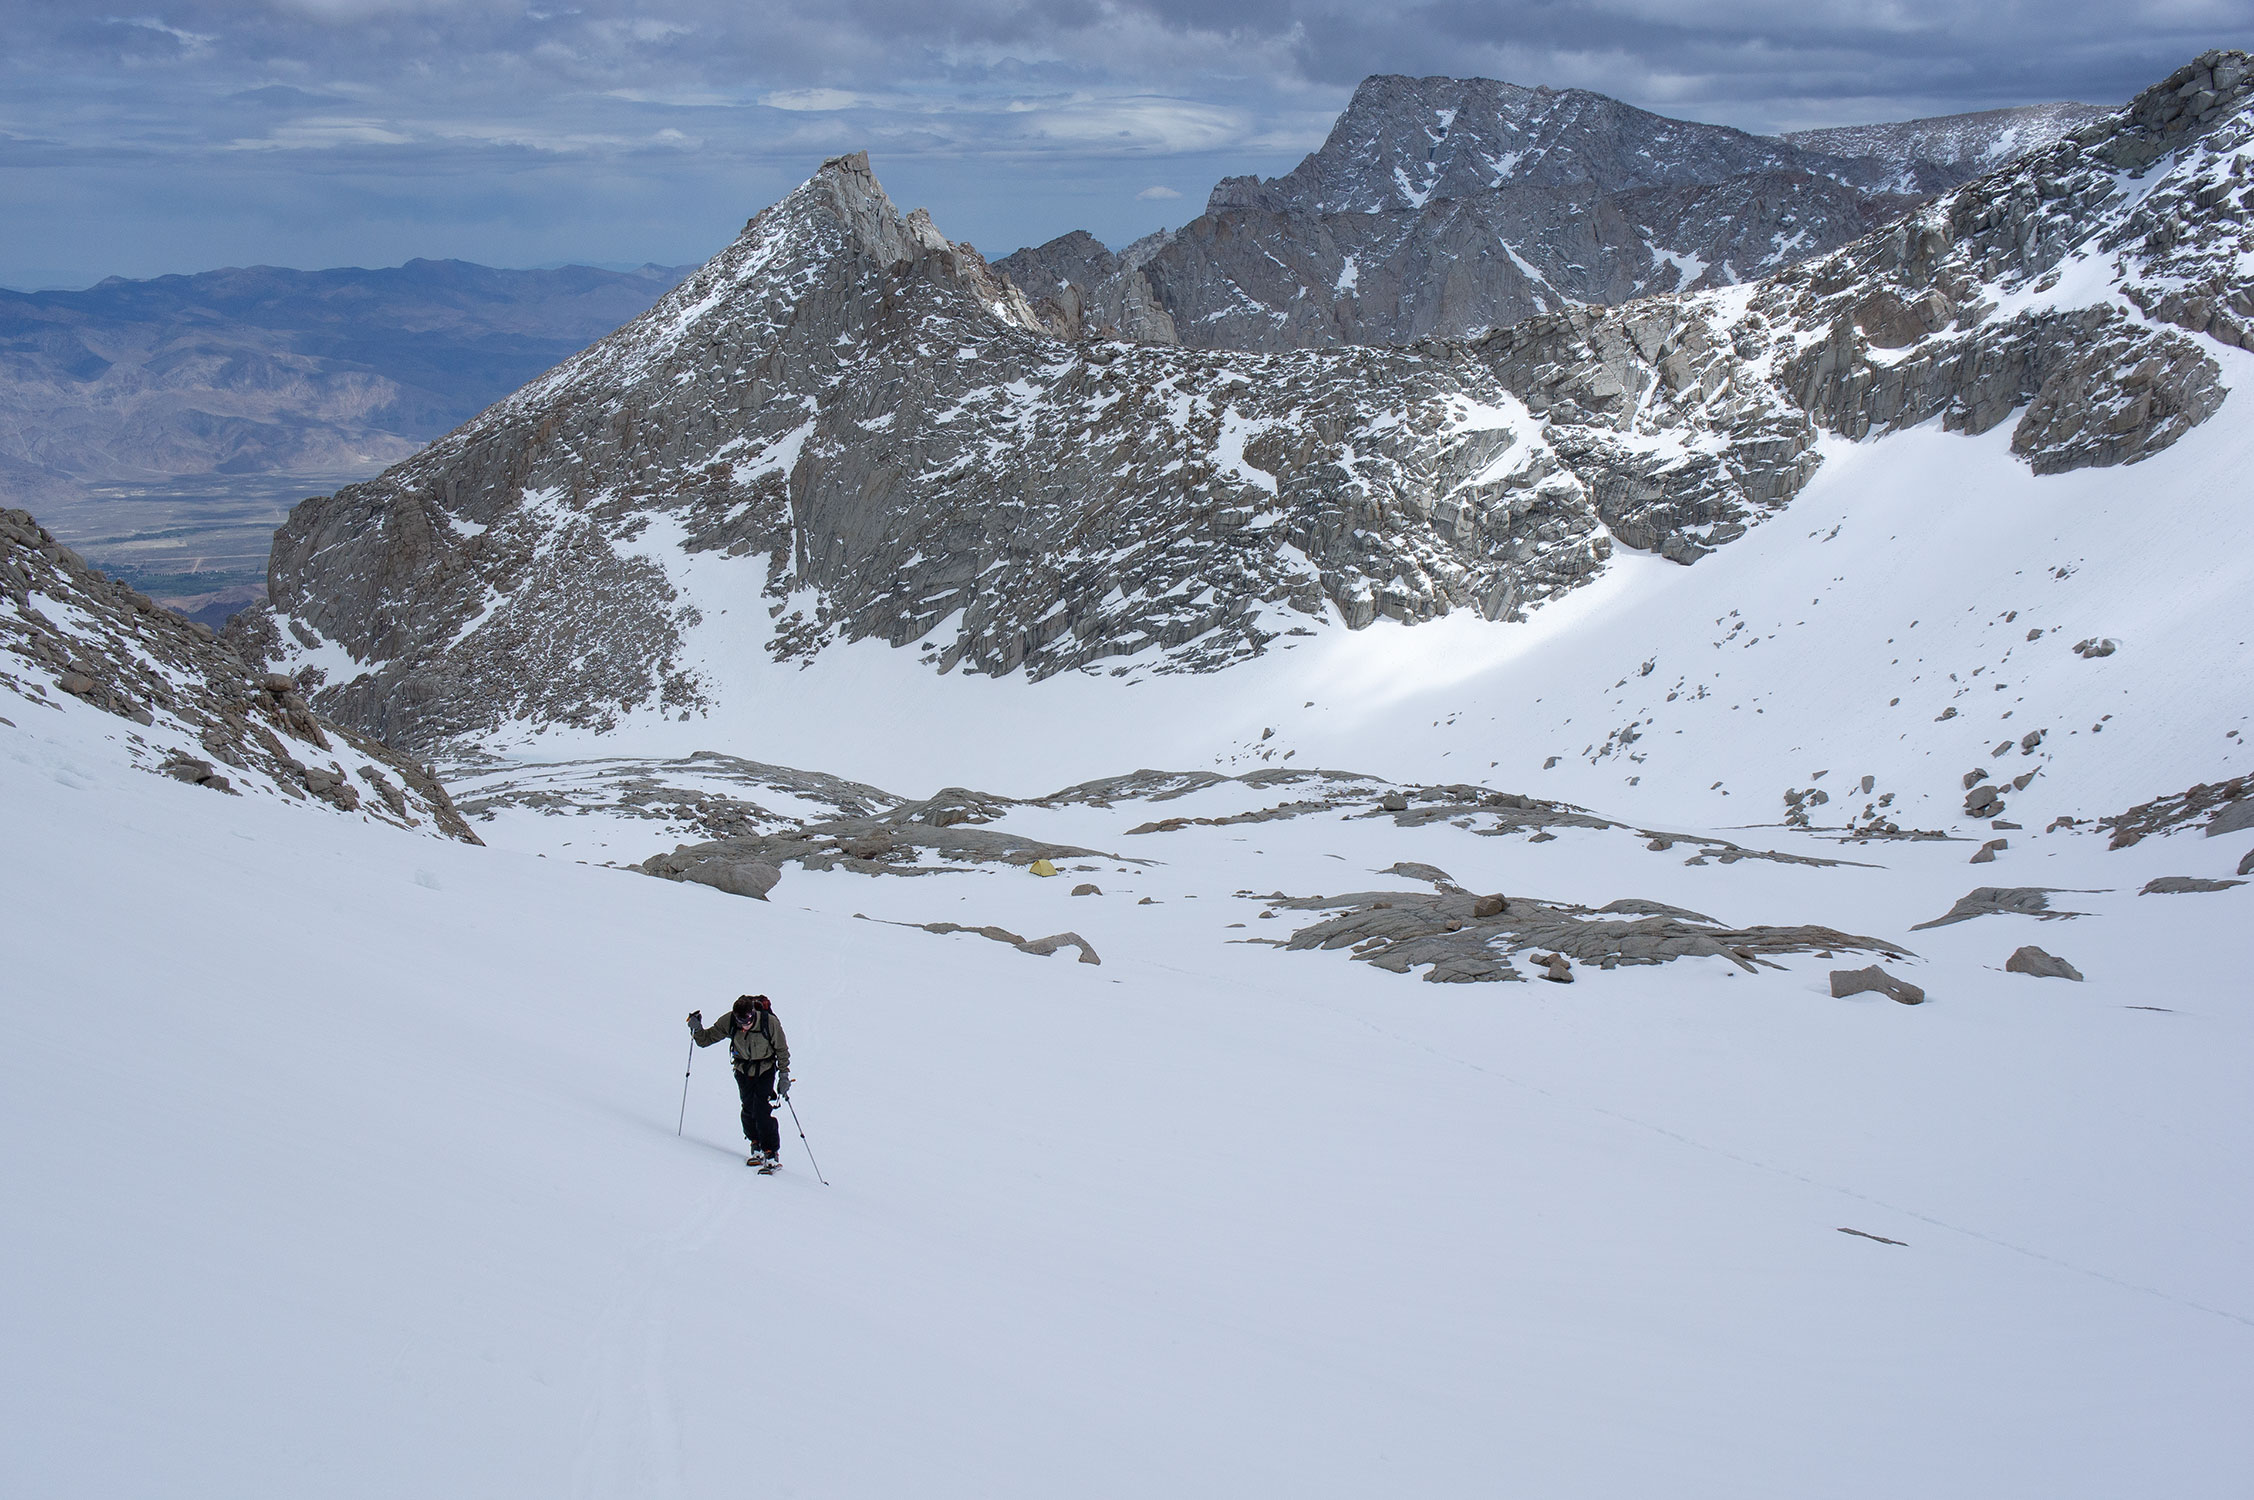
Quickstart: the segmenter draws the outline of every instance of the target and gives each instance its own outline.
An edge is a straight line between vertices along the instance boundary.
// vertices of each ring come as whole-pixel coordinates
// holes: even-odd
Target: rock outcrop
[[[2005,964],[2006,972],[2024,974],[2033,977],[2051,977],[2081,982],[2085,978],[2069,961],[2031,945],[2023,945],[2015,950]]]
[[[299,681],[248,662],[206,626],[186,621],[88,565],[24,511],[0,510],[0,684],[37,711],[70,712],[81,706],[115,716],[129,757],[138,767],[224,795],[265,795],[479,843],[426,767],[311,710]]]
[[[1926,993],[1921,987],[1891,975],[1875,964],[1861,969],[1832,971],[1829,977],[1830,991],[1834,998],[1844,998],[1863,993],[1880,993],[1904,1005],[1918,1005],[1925,1001]]]
[[[2009,888],[1981,887],[1960,898],[1940,917],[1913,925],[1911,930],[1922,930],[1949,925],[1987,915],[2000,914],[2030,915],[2046,920],[2070,918],[2085,914],[2050,908],[2048,895],[2062,893],[2050,888],[2022,887]]]
[[[1476,897],[1465,893],[1380,891],[1328,896],[1263,898],[1275,909],[1336,913],[1293,934],[1279,945],[1291,950],[1351,948],[1353,958],[1399,974],[1424,965],[1426,981],[1440,983],[1507,982],[1523,978],[1509,960],[1518,951],[1551,950],[1534,958],[1556,981],[1572,983],[1571,959],[1598,969],[1657,964],[1688,957],[1718,957],[1751,973],[1772,954],[1860,949],[1905,957],[1904,951],[1882,940],[1811,926],[1728,928],[1708,916],[1647,900],[1623,899],[1599,908],[1521,897]]]

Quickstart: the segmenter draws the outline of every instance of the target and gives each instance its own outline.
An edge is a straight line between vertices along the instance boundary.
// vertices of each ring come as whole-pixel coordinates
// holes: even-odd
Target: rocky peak
[[[1163,239],[1140,241],[1117,255],[1085,231],[1073,231],[1041,246],[1023,249],[996,263],[996,269],[1024,291],[1043,327],[1062,339],[1103,338],[1156,343],[1178,342],[1172,319],[1161,308],[1139,265],[1163,243]]]
[[[1881,172],[1854,158],[1833,158],[1726,127],[1666,118],[1588,90],[1533,88],[1491,79],[1381,75],[1364,80],[1324,144],[1286,175],[1251,188],[1240,178],[1214,201],[1220,206],[1265,208],[1320,215],[1418,210],[1434,200],[1472,198],[1502,190],[1569,187],[1605,196],[1642,189],[1720,183],[1755,173],[1805,172],[1873,186]]]
[[[782,664],[869,637],[911,650],[938,672],[1214,671],[1322,629],[1472,610],[1503,621],[1594,576],[1617,544],[1690,563],[1775,513],[1812,475],[1821,431],[1861,437],[1929,421],[1977,432],[2017,416],[2013,446],[2039,472],[2134,461],[2171,443],[2221,406],[2220,368],[2204,339],[2239,345],[2249,324],[2246,68],[2239,54],[2212,54],[2120,112],[1842,248],[1742,288],[1668,294],[1605,310],[1574,303],[1471,340],[1260,355],[1051,338],[972,253],[894,212],[851,158],[831,163],[644,319],[381,478],[302,505],[277,536],[270,582],[276,664],[338,663],[316,701],[345,720],[417,746],[561,723],[604,729],[637,715],[692,716],[758,691],[745,645]]]
[[[1138,270],[1176,338],[1198,347],[1256,349],[1407,343],[1428,335],[1472,335],[1576,303],[1618,304],[1642,294],[1739,283],[1862,235],[1963,175],[1923,164],[1829,155],[1725,127],[1668,119],[1590,91],[1531,88],[1498,80],[1383,75],[1363,81],[1322,147],[1278,179],[1230,178],[1216,186],[1205,213],[1152,250]],[[1077,284],[1083,304],[1123,300],[1103,281]],[[1152,319],[1120,335],[1155,339]]]
[[[1134,272],[1085,257],[1042,315],[1052,332],[1254,350],[1412,342],[1421,337],[1475,335],[1579,302],[1614,306],[1644,295],[1740,284],[1853,241],[1915,205],[2102,112],[2062,105],[1769,139],[1721,126],[1669,119],[1590,91],[1534,88],[1496,80],[1382,75],[1364,80],[1322,147],[1278,179],[1224,178],[1200,217],[1132,259]],[[1012,276],[1049,277],[1064,241],[1010,258]],[[1075,316],[1094,306],[1117,316]]]

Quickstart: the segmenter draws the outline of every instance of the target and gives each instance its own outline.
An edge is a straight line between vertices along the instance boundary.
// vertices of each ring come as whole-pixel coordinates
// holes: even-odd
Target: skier
[[[724,1039],[730,1040],[734,1071],[741,1101],[741,1124],[751,1149],[746,1163],[769,1175],[779,1167],[779,1126],[772,1113],[775,1096],[787,1097],[790,1090],[789,1049],[784,1030],[765,995],[743,995],[735,1001],[729,1014],[707,1029],[702,1023],[701,1010],[692,1012],[687,1019],[694,1042],[700,1048]]]

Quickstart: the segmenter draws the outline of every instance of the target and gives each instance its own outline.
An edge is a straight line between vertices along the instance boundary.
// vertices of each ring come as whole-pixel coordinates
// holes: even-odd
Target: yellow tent
[[[1031,873],[1037,876],[1046,877],[1051,877],[1058,874],[1056,867],[1048,860],[1043,858],[1034,860],[1030,867]]]

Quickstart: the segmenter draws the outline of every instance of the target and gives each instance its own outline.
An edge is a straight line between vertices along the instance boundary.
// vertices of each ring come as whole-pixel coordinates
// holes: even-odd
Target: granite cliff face
[[[1364,81],[1323,146],[1280,179],[1227,178],[1214,189],[1206,213],[1181,229],[1112,259],[1084,233],[1017,253],[998,264],[1041,301],[1051,331],[1244,350],[1405,343],[1429,335],[1473,335],[1577,303],[1616,305],[1648,294],[1737,284],[1827,251],[1880,227],[1917,203],[2103,112],[2056,105],[1777,139],[1657,116],[1594,92],[1527,88],[1495,80],[1377,76]]]
[[[805,660],[836,641],[872,638],[915,650],[937,671],[1209,671],[1261,652],[1284,633],[1473,609],[1500,620],[1586,580],[1618,543],[1690,562],[1787,503],[1813,471],[1821,431],[1860,437],[1929,420],[1976,432],[2019,414],[2014,447],[2040,472],[2136,460],[2212,414],[2225,394],[2202,338],[2241,344],[2254,308],[2244,273],[2247,59],[2213,53],[2112,115],[1853,244],[1750,285],[1548,313],[1473,340],[1259,355],[1052,337],[1035,305],[970,251],[892,207],[861,157],[837,158],[644,317],[383,477],[299,507],[275,541],[271,612],[242,636],[315,684],[323,709],[399,744],[434,746],[516,723],[610,726],[636,714],[695,715],[727,690],[729,652]]]

